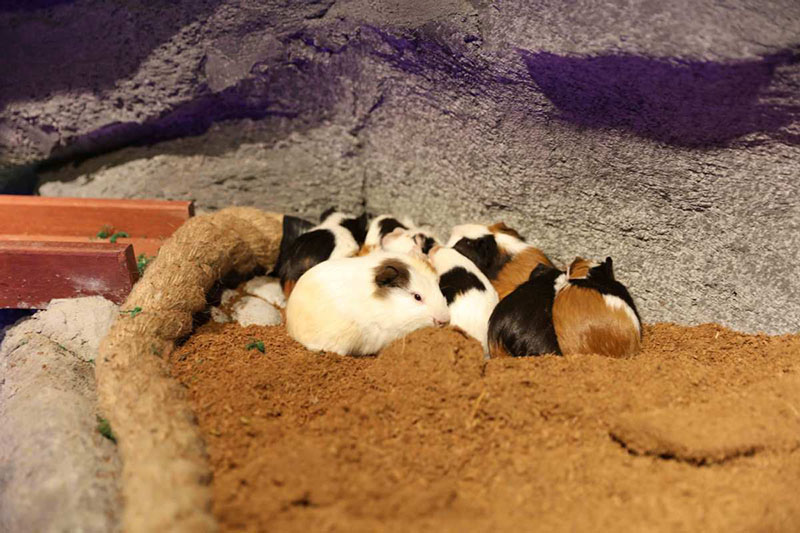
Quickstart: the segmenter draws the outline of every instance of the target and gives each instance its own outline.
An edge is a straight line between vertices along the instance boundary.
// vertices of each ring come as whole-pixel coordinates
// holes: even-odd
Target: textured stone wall
[[[0,84],[0,155],[8,176],[33,168],[46,195],[191,197],[208,210],[238,203],[314,217],[333,203],[347,209],[408,214],[445,232],[454,222],[506,220],[562,262],[577,256],[614,257],[618,276],[629,285],[646,319],[690,323],[718,321],[742,330],[793,331],[800,329],[800,280],[791,274],[800,257],[800,3],[790,0],[772,2],[647,0],[626,2],[353,0],[295,2],[197,1],[40,1],[0,8],[0,73],[13,73]]]

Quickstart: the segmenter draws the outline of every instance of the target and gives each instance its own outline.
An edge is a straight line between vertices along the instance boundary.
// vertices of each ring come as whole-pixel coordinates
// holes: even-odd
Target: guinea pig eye
[[[418,293],[414,293],[413,295],[415,300],[419,302],[423,301],[422,300],[422,296]]]

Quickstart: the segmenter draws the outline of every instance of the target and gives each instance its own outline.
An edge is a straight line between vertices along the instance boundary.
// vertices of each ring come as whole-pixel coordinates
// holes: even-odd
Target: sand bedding
[[[479,345],[456,330],[421,330],[396,342],[373,359],[311,353],[287,336],[284,326],[264,327],[208,323],[170,356],[171,371],[186,387],[206,442],[213,472],[214,512],[226,531],[800,531],[800,336],[743,335],[713,324],[694,327],[659,324],[646,327],[643,352],[631,359],[613,359],[594,355],[483,360]],[[252,343],[263,340],[264,354]]]

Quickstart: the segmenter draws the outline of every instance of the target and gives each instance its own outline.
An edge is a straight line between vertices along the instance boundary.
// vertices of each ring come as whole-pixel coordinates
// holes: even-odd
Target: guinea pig
[[[286,248],[286,253],[279,260],[277,271],[281,281],[281,286],[286,296],[290,295],[298,279],[308,270],[317,264],[326,260],[352,256],[356,254],[363,243],[366,235],[366,214],[356,217],[329,209],[323,213],[320,224],[299,235]]]
[[[428,255],[439,276],[439,287],[447,302],[450,312],[450,323],[460,328],[483,344],[484,354],[488,354],[487,334],[489,319],[498,301],[498,295],[488,279],[470,260],[452,248],[434,246]]]
[[[539,263],[552,268],[552,263],[543,252],[525,241],[517,231],[500,222],[489,226],[474,224],[459,225],[453,228],[447,246],[454,248],[476,264],[491,281],[501,300],[509,294],[518,286],[528,280],[530,274]]]
[[[553,308],[553,323],[560,348],[564,354],[593,353],[616,357],[632,356],[639,351],[641,343],[641,325],[640,318],[632,297],[624,286],[615,280],[612,260],[609,256],[603,263],[595,263],[577,257],[557,282],[557,292]]]
[[[289,215],[284,215],[282,222],[282,235],[280,245],[278,258],[273,270],[269,275],[279,277],[281,265],[285,262],[288,252],[295,240],[302,234],[311,229],[315,224],[303,219]]]
[[[429,264],[409,255],[377,251],[370,255],[325,261],[308,270],[298,281],[288,301],[286,309],[286,323],[289,334],[309,350],[323,350],[340,354],[357,356],[375,354],[390,342],[422,327],[448,324],[450,316],[446,300],[439,289],[437,275]]]
[[[498,304],[491,315],[488,328],[488,343],[491,357],[513,356],[515,357],[537,355],[546,353],[561,354],[553,322],[553,308],[556,291],[556,280],[564,273],[553,267],[540,263],[531,272],[528,280],[520,285]]]
[[[407,217],[402,220],[397,219],[392,215],[386,214],[375,217],[371,220],[369,226],[364,243],[359,255],[364,255],[375,250],[381,249],[381,243],[384,237],[398,228],[405,230],[414,226],[413,222]]]
[[[433,234],[427,229],[413,227],[408,229],[397,227],[390,233],[384,236],[381,241],[381,250],[401,253],[417,253],[426,255],[438,242]]]

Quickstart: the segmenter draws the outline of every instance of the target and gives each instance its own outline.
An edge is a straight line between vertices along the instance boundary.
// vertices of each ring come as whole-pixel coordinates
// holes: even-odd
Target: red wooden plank
[[[104,225],[144,238],[166,238],[193,214],[193,203],[189,201],[173,201],[129,199],[82,198],[0,195],[0,231],[4,234],[46,234],[78,236],[87,238],[94,237]]]
[[[80,243],[22,242],[0,242],[0,308],[27,308],[36,309],[45,307],[51,299],[98,295],[103,296],[116,303],[124,301],[138,277],[132,246],[120,243]]]
[[[33,234],[31,235],[0,235],[0,242],[17,241],[75,242],[82,243],[92,242],[99,243],[107,243],[108,240],[95,239],[89,240],[83,237],[55,235],[45,235]],[[116,242],[123,244],[131,244],[134,248],[134,256],[138,257],[141,253],[149,257],[155,256],[165,240],[161,239],[127,238],[118,238]]]
[[[141,254],[154,255],[163,240],[167,238],[184,222],[193,215],[193,203],[189,201],[171,201],[128,199],[69,198],[28,196],[0,195],[0,240],[64,240],[77,242],[95,240],[99,231],[105,227],[109,229],[110,233],[123,231],[129,235],[130,241],[119,242],[133,242],[135,255]]]

